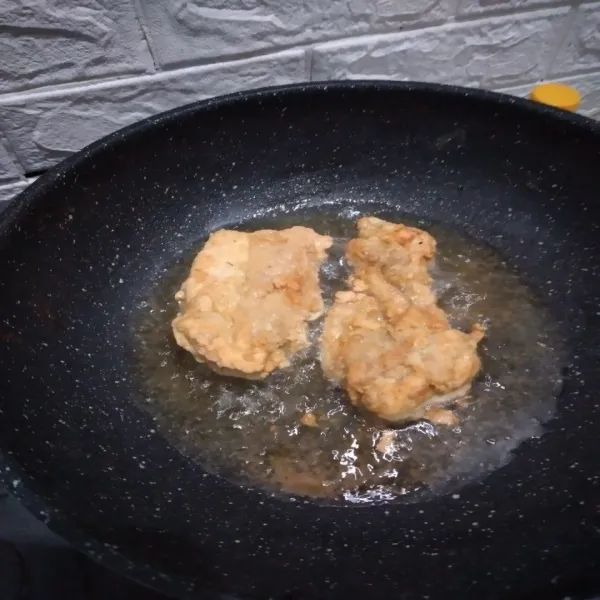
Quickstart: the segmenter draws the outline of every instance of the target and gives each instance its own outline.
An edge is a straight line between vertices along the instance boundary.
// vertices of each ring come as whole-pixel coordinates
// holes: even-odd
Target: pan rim
[[[508,105],[533,116],[548,118],[578,130],[584,135],[600,136],[600,121],[505,93],[484,89],[446,84],[412,81],[398,81],[382,79],[359,79],[355,80],[320,81],[261,87],[195,101],[151,116],[119,129],[85,146],[51,167],[14,198],[0,216],[0,236],[18,220],[28,209],[42,190],[56,181],[63,174],[94,156],[97,152],[105,150],[116,144],[121,140],[156,125],[174,120],[193,112],[250,101],[258,101],[262,98],[276,97],[287,94],[360,90],[365,91],[388,90],[424,92],[441,95],[447,98],[454,97],[469,98],[494,104],[499,107]]]

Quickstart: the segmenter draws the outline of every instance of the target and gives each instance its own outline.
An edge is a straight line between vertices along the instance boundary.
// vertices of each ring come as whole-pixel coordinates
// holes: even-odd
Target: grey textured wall
[[[92,141],[120,127],[163,110],[209,96],[273,84],[346,78],[385,78],[433,81],[493,88],[525,96],[535,82],[550,79],[574,84],[584,95],[582,113],[600,118],[600,1],[515,0],[76,0],[0,0],[0,203],[9,200],[29,183],[34,175]]]

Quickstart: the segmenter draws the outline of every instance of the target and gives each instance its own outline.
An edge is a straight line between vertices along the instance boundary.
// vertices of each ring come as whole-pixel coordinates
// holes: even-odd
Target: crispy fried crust
[[[481,367],[476,347],[484,334],[484,328],[476,324],[469,334],[451,328],[444,312],[437,306],[428,267],[435,254],[436,244],[432,236],[421,230],[367,216],[358,221],[358,237],[347,244],[346,256],[354,274],[350,281],[351,291],[339,292],[326,317],[321,344],[321,363],[326,376],[342,385],[347,391],[352,403],[390,422],[400,422],[427,418],[430,407],[447,404],[468,392],[472,380]]]
[[[304,227],[294,227],[282,231],[265,230],[248,233],[221,229],[213,234],[193,262],[190,273],[175,296],[179,304],[179,313],[172,324],[175,340],[199,361],[224,374],[251,379],[262,379],[275,370],[287,366],[292,355],[308,346],[306,323],[322,315],[324,308],[319,286],[318,270],[333,240]]]

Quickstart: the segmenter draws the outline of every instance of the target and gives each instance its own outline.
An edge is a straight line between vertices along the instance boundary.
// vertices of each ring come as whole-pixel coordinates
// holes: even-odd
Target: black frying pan
[[[367,598],[525,598],[549,583],[590,573],[600,562],[600,407],[598,403],[600,338],[600,228],[600,127],[589,120],[493,93],[432,85],[370,82],[298,86],[241,94],[191,105],[126,128],[86,148],[41,177],[5,213],[0,231],[0,359],[2,366],[0,429],[3,481],[32,511],[72,542],[102,563],[180,598],[205,597],[203,590],[229,591],[253,598],[337,598],[353,592]],[[557,417],[548,423],[543,437],[521,444],[510,464],[453,495],[443,495],[426,502],[353,508],[271,496],[210,475],[168,443],[139,405],[144,394],[135,376],[130,351],[133,321],[164,268],[182,251],[195,247],[209,230],[243,222],[259,210],[308,198],[330,202],[375,201],[458,229],[496,248],[539,292],[562,325],[570,355]]]

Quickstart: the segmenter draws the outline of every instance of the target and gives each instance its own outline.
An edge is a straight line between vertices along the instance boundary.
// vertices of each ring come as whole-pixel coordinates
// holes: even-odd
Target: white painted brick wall
[[[3,139],[0,135],[0,185],[9,181],[13,181],[21,178],[22,174],[22,170],[20,166],[13,156],[11,156],[10,147],[6,139]]]
[[[565,5],[569,4],[558,0],[460,0],[458,11],[458,16],[478,16],[498,14],[506,14],[517,11],[532,10],[538,8]]]
[[[551,75],[565,75],[592,70],[600,70],[600,3],[596,2],[582,5],[574,17],[573,23],[559,51],[551,70]]]
[[[491,85],[499,83],[508,84],[526,80],[537,80],[545,74],[554,44],[566,30],[570,14],[566,8],[516,16],[493,17],[473,22],[455,22],[432,28],[397,34],[373,36],[351,40],[343,40],[317,46],[313,55],[313,75],[316,79],[381,78],[434,81],[467,85]]]
[[[143,33],[132,3],[126,0],[0,0],[0,58],[2,66],[0,70],[0,91],[12,91],[86,80],[102,76],[120,76],[152,70],[153,65]]]
[[[600,119],[600,0],[589,2],[575,0],[77,0],[0,0],[0,209],[38,173],[97,138],[136,120],[201,98],[254,87],[304,81],[349,78],[384,78],[444,82],[486,87],[525,97],[535,82],[555,79],[574,85],[583,95],[582,113]]]
[[[399,31],[405,23],[429,24],[442,21],[451,17],[455,10],[455,0],[154,0],[140,0],[150,42],[155,50],[157,60],[161,67],[200,60],[215,60],[221,57],[256,51],[267,51],[281,46],[285,47],[373,32]]]

